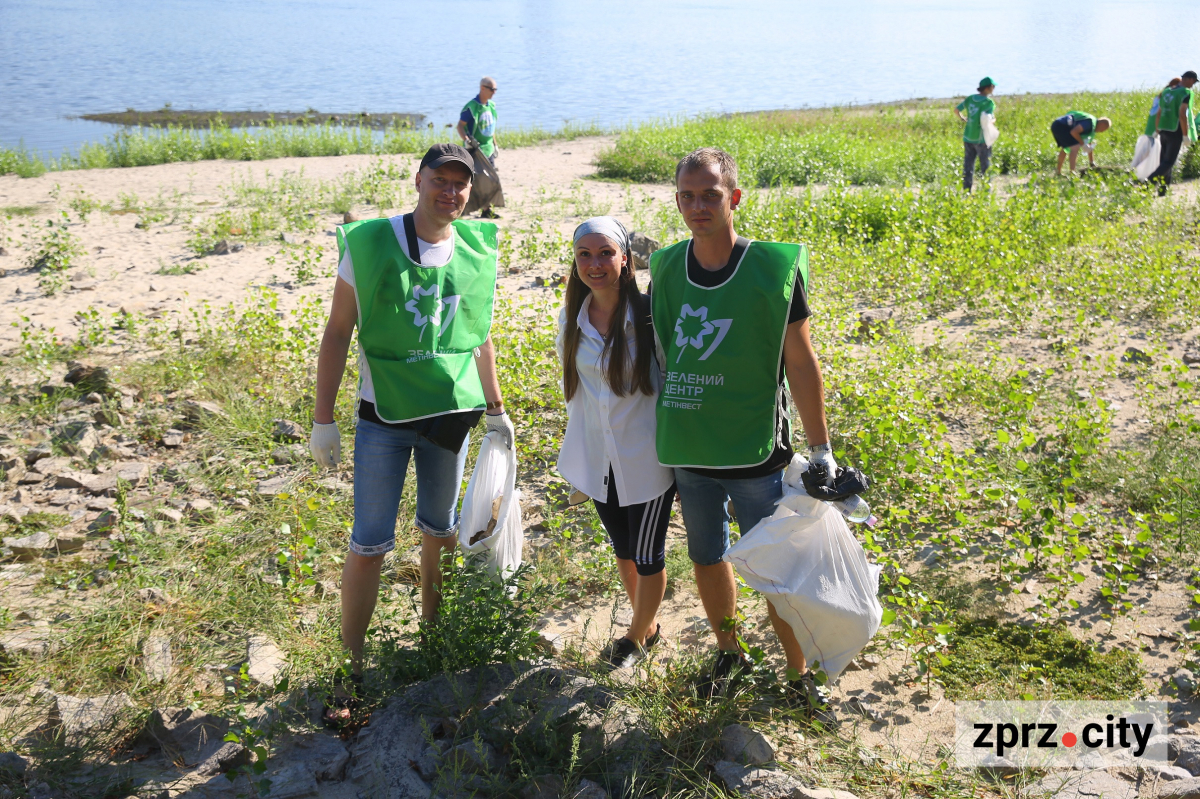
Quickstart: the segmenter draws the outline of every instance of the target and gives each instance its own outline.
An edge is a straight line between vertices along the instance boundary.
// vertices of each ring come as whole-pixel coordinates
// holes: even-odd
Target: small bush
[[[549,602],[551,587],[537,579],[527,564],[502,581],[495,579],[478,560],[469,558],[448,568],[442,587],[442,599],[437,617],[433,622],[420,621],[417,630],[396,634],[387,631],[379,638],[381,670],[402,682],[419,682],[439,674],[495,663],[509,663],[536,657],[538,650],[537,618]]]
[[[69,230],[67,213],[63,212],[61,221],[47,220],[45,230],[34,254],[30,257],[29,264],[39,272],[38,285],[46,295],[53,295],[63,288],[66,282],[65,272],[71,265],[73,259],[82,253],[82,248],[76,237]]]

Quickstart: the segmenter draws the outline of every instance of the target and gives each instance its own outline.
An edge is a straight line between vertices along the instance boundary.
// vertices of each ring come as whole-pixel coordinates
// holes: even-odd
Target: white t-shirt
[[[614,475],[618,504],[622,507],[648,502],[663,495],[674,481],[673,469],[660,465],[655,447],[656,433],[655,409],[662,384],[661,370],[657,359],[652,361],[651,380],[656,394],[633,393],[624,397],[617,396],[607,382],[604,339],[591,323],[588,313],[592,297],[584,298],[576,321],[581,333],[576,354],[576,367],[579,380],[576,392],[567,405],[568,421],[557,464],[558,471],[574,487],[600,502],[607,502],[609,471]],[[633,311],[628,308],[625,321],[627,345],[631,362],[637,355]],[[564,307],[560,312],[556,348],[562,363],[567,312]]]
[[[442,242],[431,243],[417,237],[421,265],[434,268],[445,266],[452,258],[454,253],[455,235]],[[359,345],[358,364],[360,377],[359,388],[359,398],[375,404],[375,395],[369,365]],[[350,251],[347,249],[338,266],[338,277],[352,287],[356,285]],[[405,255],[411,257],[403,223],[403,216],[396,216],[389,219],[401,248]],[[357,292],[355,298],[357,306]]]

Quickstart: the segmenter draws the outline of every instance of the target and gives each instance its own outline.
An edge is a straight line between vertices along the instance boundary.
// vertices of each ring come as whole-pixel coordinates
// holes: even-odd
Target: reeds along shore
[[[913,101],[883,105],[768,112],[653,121],[621,128],[599,122],[568,125],[554,132],[539,129],[501,130],[501,146],[507,148],[608,133],[617,135],[615,145],[597,158],[598,177],[637,182],[670,182],[677,159],[699,146],[719,146],[738,157],[743,184],[762,186],[824,184],[887,185],[955,180],[961,161],[961,124],[950,111],[952,99]],[[365,128],[335,125],[279,125],[253,129],[219,126],[206,131],[174,126],[121,130],[99,143],[82,145],[78,153],[48,159],[22,148],[0,150],[0,173],[34,177],[47,171],[135,166],[214,159],[255,160],[284,157],[420,153],[432,143],[456,138],[450,128],[392,128],[382,133]],[[1098,164],[1119,169],[1128,164],[1157,89],[1128,92],[998,96],[997,124],[1001,132],[993,157],[993,174],[1026,174],[1053,168],[1057,151],[1048,129],[1051,121],[1074,107],[1110,117],[1114,124],[1097,142]],[[1180,178],[1200,177],[1200,153],[1193,149],[1180,159]]]

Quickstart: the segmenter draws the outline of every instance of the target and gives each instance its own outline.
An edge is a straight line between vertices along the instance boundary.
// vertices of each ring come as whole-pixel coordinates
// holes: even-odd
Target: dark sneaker
[[[804,709],[810,720],[821,722],[824,726],[832,726],[837,724],[837,717],[832,708],[830,693],[826,686],[818,684],[814,673],[810,670],[804,673],[799,679],[787,681],[787,690],[793,706]]]
[[[483,210],[480,215],[480,218],[489,219],[499,219],[501,218],[495,211],[490,208]]]
[[[626,637],[620,637],[613,640],[601,653],[599,658],[601,665],[615,670],[631,668],[646,656],[646,650],[634,641]]]
[[[729,687],[753,669],[753,663],[742,651],[728,651],[720,650],[710,669],[698,679],[696,686],[697,694],[702,698],[710,698],[727,693]]]
[[[646,638],[642,648],[648,653],[650,652],[659,641],[661,637],[661,624],[658,624],[654,633]]]

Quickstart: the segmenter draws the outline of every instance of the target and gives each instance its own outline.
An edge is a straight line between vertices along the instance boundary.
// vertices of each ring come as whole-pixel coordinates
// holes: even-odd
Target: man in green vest
[[[320,466],[331,468],[339,462],[341,445],[334,410],[352,336],[357,326],[359,379],[354,459],[354,523],[342,575],[342,643],[350,653],[354,678],[338,687],[325,719],[332,727],[345,724],[357,699],[365,634],[375,606],[383,557],[394,548],[399,504],[409,462],[415,461],[417,487],[415,525],[421,532],[421,613],[427,621],[435,616],[440,597],[442,555],[456,548],[459,497],[470,430],[486,410],[486,430],[499,432],[511,449],[514,431],[503,406],[490,336],[497,269],[496,226],[491,222],[460,220],[472,187],[472,157],[458,144],[437,144],[425,154],[415,179],[417,206],[411,214],[349,223],[337,229],[340,260],[331,311],[319,352],[314,420],[309,449]]]
[[[988,76],[980,81],[976,94],[968,97],[954,108],[955,115],[965,124],[963,136],[964,148],[963,187],[967,192],[972,189],[975,160],[979,161],[979,175],[984,176],[990,164],[991,149],[985,141],[981,121],[984,114],[995,115],[996,103],[991,97],[995,89],[995,82]],[[967,116],[962,115],[965,109]]]
[[[715,147],[693,151],[676,166],[676,203],[693,238],[655,252],[650,259],[652,318],[666,375],[657,408],[656,450],[661,464],[674,467],[698,590],[720,650],[699,689],[709,695],[723,690],[733,676],[750,665],[738,646],[735,629],[737,586],[731,565],[723,560],[730,534],[726,500],[731,499],[742,533],[773,512],[782,495],[782,472],[793,457],[784,376],[802,420],[812,462],[826,468],[830,481],[837,470],[826,425],[821,369],[810,339],[806,294],[807,251],[804,245],[749,241],[735,233],[733,215],[741,199],[734,158]],[[792,630],[768,602],[769,615],[787,657],[789,688],[794,698],[820,713],[828,710]]]
[[[486,76],[481,79],[479,93],[463,107],[457,127],[458,134],[465,144],[477,143],[479,149],[494,167],[498,150],[496,139],[497,110],[494,99],[497,89],[496,80]],[[481,218],[500,218],[489,205],[481,210]]]
[[[1163,197],[1172,181],[1172,173],[1185,137],[1195,138],[1193,127],[1195,111],[1192,107],[1194,96],[1193,89],[1197,81],[1197,72],[1189,70],[1181,75],[1181,85],[1165,89],[1160,95],[1156,122],[1161,154],[1158,168],[1149,177],[1147,181],[1159,183],[1159,195]]]
[[[1095,169],[1094,154],[1094,143],[1097,134],[1108,130],[1111,126],[1111,121],[1105,117],[1098,118],[1090,113],[1072,110],[1062,117],[1055,119],[1049,127],[1060,150],[1057,159],[1056,172],[1061,177],[1063,164],[1069,153],[1069,171],[1074,174],[1079,151],[1084,148],[1087,152],[1090,166]]]

